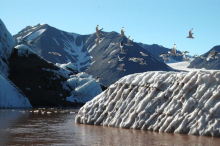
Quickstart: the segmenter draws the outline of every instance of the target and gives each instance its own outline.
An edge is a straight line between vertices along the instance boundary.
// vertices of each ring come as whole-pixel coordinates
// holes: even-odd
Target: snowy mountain
[[[14,50],[9,59],[9,63],[10,71],[9,79],[18,87],[19,87],[28,98],[32,106],[36,107],[37,106],[60,106],[64,107],[69,106],[75,106],[80,105],[90,100],[94,97],[102,92],[99,82],[97,84],[95,79],[85,73],[78,74],[76,75],[77,71],[74,65],[69,63],[67,64],[55,64],[55,65],[39,56],[32,50],[28,47],[24,45],[17,45]]]
[[[21,90],[15,86],[13,82],[11,82],[8,78],[9,73],[8,60],[11,55],[13,48],[15,44],[14,40],[12,36],[7,29],[1,19],[0,20],[0,108],[22,107],[32,107],[29,101],[25,96]]]
[[[216,71],[210,72],[203,72],[200,71],[196,72],[150,72],[134,74],[123,77],[114,84],[113,84],[106,90],[84,105],[79,111],[75,119],[76,123],[99,125],[114,127],[149,130],[163,132],[188,134],[214,136],[220,136],[220,124],[219,120],[220,114],[220,85],[219,87],[220,79],[220,72]]]
[[[100,81],[103,85],[108,86],[116,81],[122,77],[126,75],[141,72],[152,71],[156,70],[167,71],[174,70],[168,66],[164,63],[160,61],[145,49],[144,49],[134,42],[132,42],[133,46],[131,47],[126,46],[122,49],[126,50],[126,54],[121,54],[120,47],[116,43],[124,42],[124,43],[128,42],[126,38],[122,38],[118,33],[114,32],[103,32],[104,38],[100,41],[100,45],[96,46],[95,44],[96,34],[86,35],[80,35],[78,34],[65,32],[52,27],[46,24],[39,24],[35,26],[29,26],[24,29],[14,36],[18,44],[24,44],[28,46],[39,55],[45,59],[54,63],[67,63],[71,62],[73,64],[77,67],[79,72],[84,71],[93,76],[102,78]],[[133,57],[138,58],[143,58],[147,65],[141,65],[137,62],[130,61],[128,60]],[[125,64],[123,68],[127,71],[119,71],[116,69],[121,63]],[[140,51],[148,55],[147,57],[143,57],[140,53]],[[118,56],[122,58],[125,57],[123,61],[118,61]],[[112,63],[107,63],[111,58],[115,61]]]
[[[163,59],[160,57],[158,56],[163,53],[168,53],[168,51],[171,51],[172,53],[172,49],[166,48],[162,46],[155,44],[149,45],[141,43],[138,43],[139,45],[148,51],[156,57],[157,59],[162,61],[163,63]],[[183,57],[182,56],[178,56],[177,57],[171,56],[170,59],[172,60],[166,63],[172,63],[179,62],[183,61]],[[177,50],[177,53],[181,54],[183,53]]]
[[[90,36],[86,35],[81,35],[74,33],[70,33],[59,30],[46,24],[39,24],[35,26],[28,26],[17,34],[13,36],[15,39],[17,44],[23,44],[31,48],[32,50],[45,59],[55,64],[56,63],[70,63],[68,62],[74,63],[74,64],[78,69],[78,71],[84,71],[90,64],[90,55],[89,55],[87,50],[84,46],[85,40]]]
[[[189,68],[197,68],[201,69],[202,68],[215,70],[219,70],[220,68],[220,66],[219,59],[211,59],[208,61],[206,61],[206,60],[199,57],[196,58],[192,61],[188,67]],[[220,52],[220,45],[216,46],[215,46],[210,50],[206,53],[201,56],[207,57],[210,52],[213,51]]]

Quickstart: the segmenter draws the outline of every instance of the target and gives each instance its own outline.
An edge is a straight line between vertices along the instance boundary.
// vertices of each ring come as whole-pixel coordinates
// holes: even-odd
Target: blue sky
[[[147,44],[157,44],[168,48],[172,48],[175,42],[178,50],[183,51],[188,50],[191,55],[197,54],[200,55],[206,52],[216,45],[220,45],[220,8],[219,10],[220,0],[113,0],[109,1],[105,0],[18,0],[0,0],[0,17],[12,35],[17,34],[22,29],[29,25],[36,25],[39,23],[46,23],[56,28],[69,32],[73,32],[81,34],[90,34],[95,32],[95,28],[97,24],[107,32],[113,31],[120,32],[121,28],[124,27],[126,35],[131,37],[136,42],[141,42]],[[192,27],[195,39],[187,39],[186,37]]]

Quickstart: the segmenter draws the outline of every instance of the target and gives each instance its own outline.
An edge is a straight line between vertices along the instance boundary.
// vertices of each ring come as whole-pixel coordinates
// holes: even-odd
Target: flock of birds
[[[123,49],[124,46],[134,46],[130,43],[134,41],[132,40],[130,40],[130,36],[128,37],[127,38],[127,43],[122,42],[118,42],[114,44],[119,45],[120,49],[120,53],[125,55],[127,50]],[[100,41],[102,40],[103,36],[104,35],[100,32],[104,29],[99,29],[99,25],[97,25],[96,28],[96,33],[95,33],[97,38],[95,40],[95,46],[100,45]],[[146,61],[144,61],[144,58],[138,58],[132,57],[127,60],[135,62],[139,62],[140,65],[147,65]],[[126,64],[122,63],[121,64],[120,63],[116,69],[120,71],[127,71],[122,67]],[[124,29],[124,27],[122,27],[121,32],[122,33],[118,36],[125,37],[126,37]],[[122,62],[125,57],[122,57],[118,56],[118,61]],[[107,62],[110,63],[115,63],[116,61],[117,60],[111,59]],[[148,56],[148,55],[142,52],[139,53],[144,57]]]

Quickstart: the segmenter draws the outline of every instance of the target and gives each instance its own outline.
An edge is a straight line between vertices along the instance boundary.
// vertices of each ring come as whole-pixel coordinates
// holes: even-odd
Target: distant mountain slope
[[[162,46],[155,44],[149,45],[141,43],[138,43],[139,45],[148,51],[152,54],[158,59],[162,61],[164,60],[160,57],[158,56],[162,53],[168,53],[168,51],[172,51],[172,49],[166,48]],[[181,56],[176,57],[172,56],[170,57],[171,61],[169,62],[176,62],[183,61],[183,57]],[[182,54],[182,52],[177,50],[177,53]]]
[[[201,57],[198,57],[196,58],[192,61],[188,67],[189,68],[197,68],[202,69],[200,68],[210,69],[219,70],[220,68],[220,64],[219,59],[215,60],[217,59],[211,59],[208,61],[205,60],[200,58]],[[216,46],[215,46],[210,50],[206,53],[201,56],[207,57],[210,52],[213,51],[220,52],[220,45]]]
[[[87,35],[81,35],[74,33],[70,33],[59,30],[46,24],[39,24],[35,26],[29,26],[19,32],[18,34],[14,35],[14,37],[16,40],[17,44],[23,44],[28,46],[39,55],[46,59],[47,60],[53,63],[65,63],[70,62],[74,63],[77,67],[79,71],[82,71],[90,65],[90,57],[86,48],[84,48],[84,44],[86,40],[89,36]],[[55,55],[50,52],[55,52],[60,54],[62,56]]]
[[[114,32],[104,32],[104,37],[101,41],[99,46],[95,45],[96,34],[86,35],[80,35],[78,34],[65,32],[52,27],[46,24],[39,24],[35,26],[29,26],[24,29],[16,35],[14,37],[17,41],[18,44],[23,44],[27,45],[38,54],[47,60],[56,63],[63,63],[72,62],[78,69],[78,71],[84,71],[94,76],[94,77],[98,76],[104,79],[99,80],[103,85],[107,86],[113,83],[120,78],[126,75],[130,74],[143,72],[156,70],[169,71],[173,69],[168,66],[164,63],[160,61],[156,58],[149,52],[145,49],[141,47],[136,43],[132,42],[133,46],[131,47],[125,46],[124,48],[128,54],[121,54],[119,45],[115,44],[123,41],[125,44],[128,39],[120,37],[118,33]],[[128,61],[128,59],[134,57],[138,58],[141,57],[146,61],[147,65],[141,65],[137,62]],[[126,71],[120,71],[116,70],[119,64],[124,63]],[[149,55],[147,57],[143,57],[140,53],[141,51]],[[51,54],[48,52],[58,52],[61,56]],[[114,59],[115,63],[108,64],[109,59]],[[122,61],[118,61],[118,56],[126,58]]]

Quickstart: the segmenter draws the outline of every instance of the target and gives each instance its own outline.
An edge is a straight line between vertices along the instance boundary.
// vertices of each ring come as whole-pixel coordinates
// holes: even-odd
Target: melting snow
[[[179,133],[201,135],[220,136],[220,71],[202,72],[203,71],[186,72],[166,72],[158,71],[156,72],[148,72],[129,75],[122,78],[103,92],[84,105],[79,111],[75,121],[79,123],[99,125],[114,127],[137,129],[141,129],[155,131],[173,133]]]

